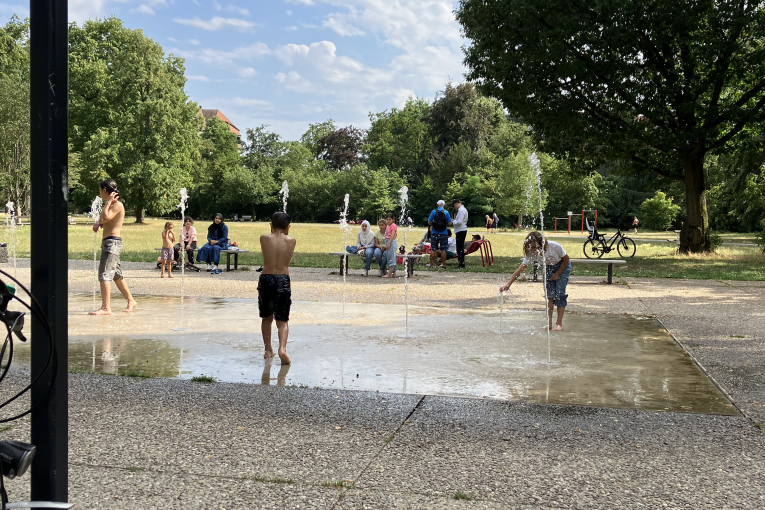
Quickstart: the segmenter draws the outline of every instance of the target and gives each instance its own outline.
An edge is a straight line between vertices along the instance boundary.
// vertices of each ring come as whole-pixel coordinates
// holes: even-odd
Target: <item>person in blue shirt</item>
[[[432,211],[428,219],[428,225],[432,226],[431,235],[431,244],[430,267],[434,267],[438,257],[441,257],[441,267],[446,268],[448,237],[448,227],[453,225],[452,219],[449,213],[444,207],[445,203],[442,199],[437,202],[437,208]]]
[[[220,274],[221,272],[218,266],[220,258],[220,252],[227,249],[229,244],[228,233],[228,228],[224,223],[222,214],[218,213],[215,217],[213,222],[208,228],[207,242],[199,251],[197,257],[197,262],[205,262],[207,265],[206,270],[212,274]]]

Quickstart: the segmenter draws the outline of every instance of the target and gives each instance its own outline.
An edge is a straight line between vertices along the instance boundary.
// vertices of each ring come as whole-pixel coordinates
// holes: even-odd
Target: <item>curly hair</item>
[[[528,256],[535,252],[538,252],[542,248],[543,252],[546,252],[548,248],[548,242],[541,232],[537,231],[531,231],[527,236],[524,241],[523,246],[524,255]]]

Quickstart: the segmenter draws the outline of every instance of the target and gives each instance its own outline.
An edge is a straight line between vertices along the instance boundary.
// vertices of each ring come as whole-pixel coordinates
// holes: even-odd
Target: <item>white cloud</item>
[[[189,75],[185,77],[187,78],[188,81],[210,82],[213,81],[209,78],[205,76],[197,75]]]
[[[255,26],[255,24],[246,20],[235,18],[224,18],[216,16],[208,20],[203,20],[197,17],[190,19],[175,18],[174,21],[182,25],[191,26],[205,30],[212,31],[216,31],[225,27],[230,27],[237,28],[241,30],[246,30]]]
[[[364,35],[364,31],[352,25],[346,21],[336,16],[331,15],[323,22],[323,26],[332,30],[342,36],[357,36]]]
[[[189,39],[187,42],[193,45],[197,46],[201,44],[199,40],[197,39]]]
[[[293,12],[291,10],[287,10],[286,13],[288,16],[292,16]]]
[[[169,51],[176,55],[188,59],[194,59],[208,64],[229,65],[233,64],[237,60],[243,60],[247,61],[270,54],[271,51],[265,43],[255,43],[246,47],[239,47],[229,51],[216,50],[209,48],[204,48],[197,50],[182,50],[174,48]]]
[[[155,12],[149,5],[145,4],[141,4],[138,8],[134,9],[131,9],[131,12],[153,15],[155,14]]]
[[[273,103],[264,100],[254,99],[249,99],[238,97],[236,97],[231,100],[232,104],[236,106],[260,110],[275,110]]]
[[[241,8],[234,5],[228,5],[225,10],[228,12],[232,12],[232,11],[244,16],[248,16],[250,15],[250,11],[249,10],[245,8]]]
[[[238,70],[238,73],[240,77],[247,78],[252,77],[256,75],[256,72],[254,68],[250,67],[243,67]]]
[[[291,71],[288,73],[278,73],[275,78],[287,89],[302,93],[312,92],[313,88],[310,82],[295,71]],[[316,93],[322,93],[322,90],[315,90]]]
[[[284,0],[288,3],[304,5],[308,5],[309,6],[314,4],[314,0]]]
[[[297,31],[298,29],[298,27],[293,25],[294,26],[290,26],[285,29],[287,31]]]

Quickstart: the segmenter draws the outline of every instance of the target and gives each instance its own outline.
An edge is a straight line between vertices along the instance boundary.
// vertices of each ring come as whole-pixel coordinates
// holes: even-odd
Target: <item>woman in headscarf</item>
[[[228,228],[224,223],[222,214],[218,213],[215,217],[213,222],[208,228],[207,238],[208,242],[200,249],[197,255],[197,261],[207,263],[206,270],[212,274],[220,274],[221,270],[218,267],[220,256],[220,251],[228,248],[229,241],[228,236]]]
[[[353,254],[363,251],[363,256],[365,256],[365,268],[362,274],[363,276],[367,276],[371,266],[372,260],[375,256],[379,262],[382,258],[382,251],[375,246],[375,234],[372,230],[369,222],[365,220],[361,223],[361,228],[357,236],[357,242],[356,246],[346,246],[346,252]]]

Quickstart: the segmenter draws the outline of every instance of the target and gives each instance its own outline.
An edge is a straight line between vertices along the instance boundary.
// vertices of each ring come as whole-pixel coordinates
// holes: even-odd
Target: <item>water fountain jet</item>
[[[282,196],[283,208],[283,212],[286,213],[287,211],[287,203],[289,195],[289,188],[287,180],[283,181],[281,189],[278,193]]]
[[[540,161],[535,152],[528,157],[532,169],[536,178],[539,202],[540,231],[542,235],[542,246],[538,248],[541,250],[543,282],[545,302],[545,311],[546,321],[545,328],[547,333],[548,353],[548,364],[551,363],[550,323],[552,319],[552,311],[549,306],[547,290],[547,268],[546,259],[544,251],[545,238],[544,229],[544,217],[542,203],[543,199],[541,179],[541,174]]]
[[[94,233],[93,266],[94,279],[93,282],[93,308],[96,309],[96,294],[98,286],[98,264],[97,260],[98,240],[98,232],[97,229]],[[94,222],[94,224],[98,222],[100,218],[100,214],[103,206],[103,201],[101,197],[97,195],[91,205],[90,211],[88,214]]]
[[[348,245],[348,236],[350,232],[350,228],[348,225],[347,218],[349,203],[349,194],[345,194],[344,199],[344,207],[340,215],[340,227],[343,233],[343,260],[342,264],[343,270],[343,295],[342,318],[345,319],[346,289],[347,261],[348,253],[346,249]]]
[[[398,190],[399,198],[400,196],[401,214],[399,224],[406,224],[406,228],[404,232],[404,247],[408,246],[408,235],[411,228],[412,219],[407,216],[408,194],[409,190],[407,186],[404,186]],[[404,287],[405,309],[405,336],[409,338],[409,314],[408,291],[409,268],[410,260],[408,257],[403,257],[405,269],[404,276],[405,280]]]

